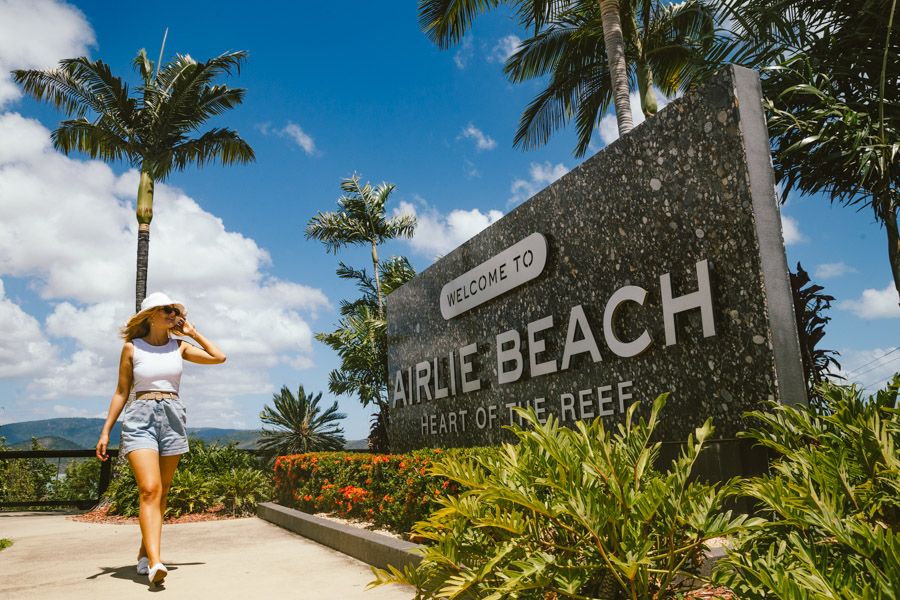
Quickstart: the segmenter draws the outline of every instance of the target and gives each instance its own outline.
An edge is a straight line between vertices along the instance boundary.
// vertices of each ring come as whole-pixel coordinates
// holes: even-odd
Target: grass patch
[[[13,541],[9,539],[5,538],[0,538],[0,552],[13,544]]]

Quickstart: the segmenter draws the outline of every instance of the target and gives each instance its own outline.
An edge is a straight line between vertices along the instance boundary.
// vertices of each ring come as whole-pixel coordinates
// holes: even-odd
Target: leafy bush
[[[166,517],[177,517],[187,514],[204,512],[221,504],[233,514],[246,514],[254,512],[257,503],[271,498],[271,482],[269,474],[261,468],[260,459],[250,453],[240,450],[233,444],[223,446],[192,439],[190,452],[183,456],[175,473],[168,495]],[[113,480],[106,495],[110,502],[110,513],[126,516],[137,516],[139,512],[139,495],[137,485],[128,461],[122,458],[116,466]]]
[[[221,496],[225,504],[225,509],[235,515],[254,514],[258,502],[267,501],[272,497],[272,483],[269,475],[257,469],[246,467],[233,468],[220,474],[215,481],[216,490]]]
[[[100,461],[94,458],[78,460],[73,460],[66,465],[64,476],[54,488],[54,498],[77,500],[97,499],[99,494],[99,487],[101,467]]]
[[[16,459],[0,460],[0,501],[10,501],[45,500],[49,498],[52,492],[53,482],[57,474],[57,466],[43,459],[36,459]],[[33,437],[31,443],[31,450],[42,450],[46,449]],[[0,437],[0,450],[6,449],[5,438]]]
[[[496,455],[462,457],[449,456],[435,464],[432,471],[467,489],[458,495],[438,499],[441,508],[413,530],[430,541],[418,568],[376,570],[376,584],[399,583],[416,586],[418,598],[674,598],[699,572],[699,559],[709,539],[734,533],[747,519],[718,510],[729,488],[688,481],[694,463],[712,429],[709,420],[690,437],[680,457],[662,474],[654,468],[661,444],[649,442],[666,399],[664,394],[655,401],[648,421],[635,421],[636,403],[614,433],[607,432],[600,418],[589,424],[577,422],[575,431],[561,426],[552,416],[542,425],[533,412],[519,411],[530,428],[509,427],[519,439],[518,445],[504,444]]]
[[[497,450],[488,448],[449,449],[424,449],[405,454],[379,455],[337,452],[312,453],[278,457],[275,464],[275,498],[281,504],[309,512],[335,513],[341,516],[361,518],[401,533],[407,533],[414,523],[425,518],[438,504],[438,499],[449,493],[456,493],[461,488],[455,482],[429,473],[435,460],[447,455],[461,458],[478,454],[494,454]]]
[[[764,521],[753,523],[715,570],[718,580],[735,590],[741,599],[778,598],[885,599],[900,597],[900,457],[900,411],[897,406],[900,376],[895,376],[890,386],[863,400],[859,388],[824,384],[818,390],[827,410],[822,415],[803,407],[773,405],[770,412],[750,413],[760,426],[747,434],[778,454],[770,474],[746,481],[739,492],[758,500]]]

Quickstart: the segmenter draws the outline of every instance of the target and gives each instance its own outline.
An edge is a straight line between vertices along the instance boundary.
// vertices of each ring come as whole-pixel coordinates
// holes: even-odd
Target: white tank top
[[[134,338],[132,342],[134,346],[133,367],[133,388],[135,393],[147,391],[178,392],[183,368],[183,360],[179,347],[179,339],[171,338],[165,345],[159,346],[152,345],[139,338]]]

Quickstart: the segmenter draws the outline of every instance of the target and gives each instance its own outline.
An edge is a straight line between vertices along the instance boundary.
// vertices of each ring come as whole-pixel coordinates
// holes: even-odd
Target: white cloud
[[[804,234],[800,230],[797,220],[789,216],[782,214],[781,216],[784,244],[789,245],[807,242],[808,240]]]
[[[522,41],[517,35],[508,35],[499,39],[497,43],[492,49],[486,60],[492,63],[505,63],[507,59],[517,52],[522,42]]]
[[[51,149],[48,130],[36,121],[9,112],[0,115],[0,276],[27,278],[32,288],[51,308],[42,332],[38,320],[0,295],[0,322],[9,323],[0,339],[0,378],[29,377],[28,394],[31,398],[86,410],[92,414],[107,404],[114,388],[121,344],[116,331],[133,312],[136,225],[133,205],[139,178],[134,169],[118,176],[104,163],[71,159]],[[268,370],[280,365],[311,366],[312,332],[307,319],[329,305],[326,296],[317,289],[268,275],[271,256],[253,240],[226,228],[223,222],[179,189],[163,184],[156,184],[151,235],[148,291],[162,290],[185,303],[198,329],[221,346],[229,357],[227,364],[208,368],[189,364],[183,392],[192,405],[192,424],[242,425],[227,415],[239,415],[236,399],[243,394],[270,394],[274,388]]]
[[[599,134],[604,144],[608,145],[617,140],[619,136],[618,124],[615,113],[614,107],[610,107],[610,112],[601,119],[599,126]],[[645,121],[645,116],[641,108],[640,98],[638,92],[630,92],[629,97],[632,114],[633,125],[636,127]],[[662,110],[663,107],[667,105],[670,100],[663,95],[657,88],[653,88],[657,100],[658,110]]]
[[[900,370],[900,351],[890,348],[874,348],[864,350],[840,349],[840,355],[837,359],[842,367],[837,374],[845,378],[848,383],[857,383],[865,387],[867,394],[871,394],[884,387],[887,381]]]
[[[893,283],[889,283],[883,290],[865,289],[859,298],[854,300],[846,300],[838,302],[837,307],[841,309],[850,311],[860,318],[865,319],[900,318],[900,305],[898,305],[898,293]]]
[[[542,163],[531,163],[529,170],[529,179],[515,179],[511,185],[511,191],[512,195],[507,202],[508,207],[519,204],[537,193],[550,184],[569,172],[569,169],[560,163],[553,165],[549,162]]]
[[[857,270],[843,262],[838,262],[834,263],[825,263],[816,266],[814,270],[814,277],[817,279],[826,279],[838,277],[850,273],[855,273]]]
[[[70,5],[50,0],[0,0],[0,108],[22,96],[21,90],[13,81],[9,71],[16,69],[45,69],[55,67],[61,59],[86,55],[88,48],[95,43],[94,33],[82,13]]]
[[[496,141],[490,137],[486,135],[472,123],[470,122],[463,130],[460,134],[460,137],[474,140],[476,145],[476,149],[480,151],[485,150],[493,150],[496,146]]]
[[[301,128],[301,126],[289,120],[287,124],[282,128],[273,128],[270,123],[257,124],[257,129],[265,135],[275,135],[291,140],[308,155],[312,156],[318,154],[314,139]]]
[[[308,155],[313,155],[316,151],[314,140],[298,125],[292,122],[288,122],[284,129],[282,130],[284,134],[295,142]]]
[[[461,70],[465,69],[469,61],[472,57],[474,53],[473,39],[471,35],[463,38],[463,40],[458,51],[454,55],[453,59],[457,68]]]
[[[497,209],[483,212],[478,209],[467,210],[455,209],[445,216],[422,201],[420,209],[408,201],[401,201],[398,207],[393,210],[393,215],[410,214],[416,216],[418,224],[413,238],[405,241],[415,251],[434,259],[448,253],[502,217],[503,213]]]
[[[24,377],[38,373],[54,360],[57,351],[46,338],[38,321],[5,295],[4,283],[0,279],[0,321],[3,325],[3,332],[0,336],[0,378]]]

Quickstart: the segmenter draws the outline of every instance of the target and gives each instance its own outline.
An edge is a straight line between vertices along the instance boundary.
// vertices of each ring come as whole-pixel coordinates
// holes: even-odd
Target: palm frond
[[[458,43],[466,32],[471,26],[476,16],[493,9],[502,4],[504,0],[419,0],[419,25],[423,32],[436,44],[442,49],[446,49]]]
[[[108,161],[129,160],[133,165],[137,165],[141,159],[137,148],[108,128],[83,118],[62,121],[58,128],[51,133],[51,139],[55,148],[66,154],[77,151],[83,152],[94,159],[100,159]]]
[[[181,171],[191,164],[201,167],[210,162],[218,162],[223,165],[252,162],[255,158],[254,152],[247,142],[240,137],[238,133],[230,129],[212,129],[197,138],[188,140],[177,145],[171,149],[171,160],[158,163],[158,169],[154,173],[155,178],[164,179],[172,169]]]

